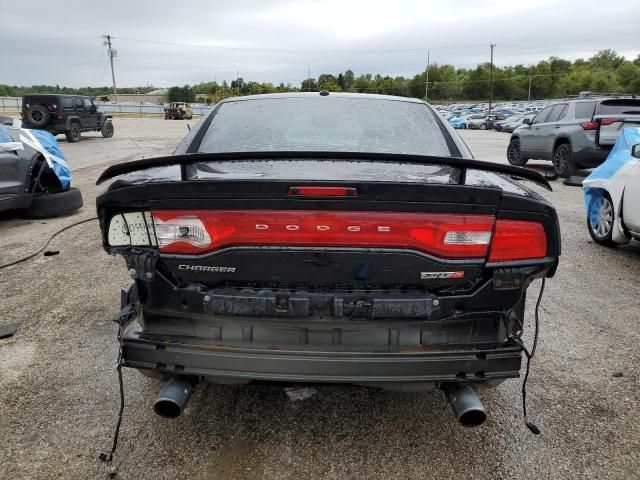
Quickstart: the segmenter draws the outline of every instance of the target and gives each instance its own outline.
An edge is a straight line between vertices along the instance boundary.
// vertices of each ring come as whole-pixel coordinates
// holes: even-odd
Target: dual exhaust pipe
[[[182,414],[194,390],[194,384],[186,377],[172,377],[164,385],[154,403],[154,410],[157,415],[166,418],[176,418]]]
[[[446,383],[441,385],[441,389],[450,405],[455,418],[464,426],[471,427],[479,426],[485,422],[487,415],[483,405],[473,389],[469,385],[462,383]]]
[[[441,389],[450,405],[455,418],[464,426],[472,427],[481,425],[487,418],[486,412],[483,405],[472,388],[468,385],[463,383],[446,383],[441,385]],[[187,377],[172,377],[162,388],[154,404],[154,412],[163,418],[176,418],[182,414],[194,390],[194,383]]]

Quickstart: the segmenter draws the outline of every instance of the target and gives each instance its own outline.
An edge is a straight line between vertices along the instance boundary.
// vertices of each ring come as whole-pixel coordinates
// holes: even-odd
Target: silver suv
[[[522,125],[514,131],[507,149],[507,159],[512,165],[521,166],[525,165],[529,159],[551,160],[558,175],[562,177],[567,177],[573,174],[577,168],[589,168],[597,166],[604,161],[624,126],[640,125],[640,100],[633,95],[596,95],[584,91],[579,97],[555,103],[544,108],[532,119],[525,119]]]

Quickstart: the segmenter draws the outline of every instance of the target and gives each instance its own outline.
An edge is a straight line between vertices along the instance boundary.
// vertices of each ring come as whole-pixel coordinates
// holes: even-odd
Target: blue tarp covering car
[[[626,243],[628,236],[621,221],[621,213],[625,189],[629,188],[630,182],[636,182],[640,180],[636,176],[639,159],[632,156],[632,149],[634,145],[640,144],[640,127],[625,128],[618,138],[606,161],[596,168],[583,182],[584,199],[587,216],[590,225],[601,223],[602,207],[611,208],[611,233],[607,236],[616,243]]]
[[[0,125],[0,211],[9,210],[23,211],[25,216],[36,218],[42,218],[61,215],[73,212],[82,206],[82,196],[79,190],[71,187],[71,171],[61,150],[54,136],[46,131],[16,128]]]

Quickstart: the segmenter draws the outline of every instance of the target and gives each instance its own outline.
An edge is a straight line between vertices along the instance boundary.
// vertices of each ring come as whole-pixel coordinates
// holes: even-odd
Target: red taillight
[[[357,189],[350,187],[315,186],[299,186],[295,187],[290,187],[287,193],[291,196],[311,196],[326,197],[328,196],[333,197],[357,196]]]
[[[285,211],[263,210],[237,211],[168,211],[152,211],[159,249],[166,253],[202,253],[238,245],[279,246],[313,246],[405,248],[418,250],[445,258],[470,258],[487,257],[494,221],[493,216],[416,213],[333,211]]]
[[[583,122],[579,125],[585,130],[597,130],[598,126],[598,123],[596,122]]]
[[[620,122],[624,122],[624,119],[616,118],[604,118],[600,119],[600,124],[605,126]]]
[[[543,225],[537,222],[532,221],[510,220],[497,220],[489,257],[490,262],[512,261],[544,258],[547,253],[547,245],[546,234]]]

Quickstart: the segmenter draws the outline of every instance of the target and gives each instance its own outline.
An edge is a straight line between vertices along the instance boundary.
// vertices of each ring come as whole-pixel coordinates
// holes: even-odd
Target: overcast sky
[[[587,58],[601,48],[612,48],[631,59],[640,54],[640,0],[501,0],[413,1],[342,0],[300,1],[275,0],[195,1],[157,0],[150,2],[111,0],[105,3],[76,0],[28,0],[2,9],[2,26],[0,30],[0,83],[21,85],[56,84],[69,86],[108,85],[111,81],[107,55],[100,36],[109,33],[118,52],[115,64],[117,85],[122,87],[152,84],[159,87],[204,81],[234,79],[237,69],[245,80],[300,83],[310,67],[313,78],[322,73],[337,73],[350,67],[356,74],[367,73],[411,76],[425,68],[427,47],[431,49],[431,62],[454,64],[459,67],[471,67],[489,60],[489,43],[496,43],[495,63],[499,65],[528,64],[554,55],[569,59]]]

